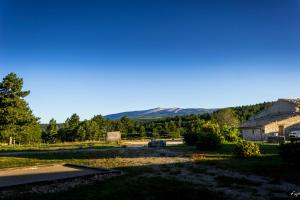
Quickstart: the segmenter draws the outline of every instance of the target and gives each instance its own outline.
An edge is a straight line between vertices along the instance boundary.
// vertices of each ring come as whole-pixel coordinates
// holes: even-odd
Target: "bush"
[[[238,129],[233,127],[230,127],[225,125],[225,126],[222,127],[221,133],[224,137],[226,141],[230,142],[234,142],[238,141],[240,133]]]
[[[217,124],[210,122],[206,122],[202,124],[201,125],[198,129],[194,129],[190,132],[186,133],[183,135],[185,143],[188,145],[196,145],[198,149],[206,150],[210,150],[215,149],[221,146],[222,141],[223,143],[224,138],[220,133],[220,128]]]
[[[299,160],[300,152],[300,144],[299,142],[297,143],[293,143],[281,144],[279,147],[279,153],[282,158],[287,162],[291,164],[293,164],[300,165],[300,158]]]
[[[260,157],[261,155],[260,150],[260,146],[257,144],[253,142],[243,141],[239,141],[235,146],[233,150],[233,154],[237,157],[241,158],[245,158]]]
[[[185,143],[190,146],[196,145],[198,137],[196,133],[192,133],[188,132],[190,133],[186,133],[183,135]]]
[[[206,132],[198,134],[197,141],[197,143],[196,144],[198,149],[203,150],[213,150],[219,148],[221,146],[223,138],[222,137],[220,134],[213,132]]]

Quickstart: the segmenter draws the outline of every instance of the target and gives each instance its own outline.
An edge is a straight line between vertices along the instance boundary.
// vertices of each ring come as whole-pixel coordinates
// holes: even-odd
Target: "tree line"
[[[130,119],[125,116],[118,120],[109,120],[100,115],[95,116],[88,120],[81,120],[77,114],[70,116],[63,124],[59,124],[52,118],[47,125],[41,126],[39,122],[39,118],[35,117],[24,98],[30,94],[30,91],[23,91],[23,79],[18,77],[15,73],[9,73],[0,83],[0,138],[2,142],[16,143],[21,144],[36,143],[40,142],[49,143],[72,141],[103,140],[107,132],[112,131],[120,131],[123,138],[138,138],[142,137],[161,138],[176,138],[191,133],[198,132],[209,125],[215,128],[226,137],[235,136],[239,134],[238,128],[239,124],[243,122],[253,115],[271,105],[271,103],[265,103],[247,106],[236,107],[221,109],[211,114],[180,116],[158,119],[150,119],[144,120]]]

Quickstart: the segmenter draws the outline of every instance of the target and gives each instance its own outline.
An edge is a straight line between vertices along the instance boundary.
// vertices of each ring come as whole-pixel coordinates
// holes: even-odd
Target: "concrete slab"
[[[58,164],[54,165],[47,165],[30,167],[20,168],[13,168],[0,170],[0,188],[27,184],[32,183],[52,181],[86,176],[100,174],[117,173],[121,173],[118,171],[110,170],[108,169],[92,168],[84,166],[68,164]]]

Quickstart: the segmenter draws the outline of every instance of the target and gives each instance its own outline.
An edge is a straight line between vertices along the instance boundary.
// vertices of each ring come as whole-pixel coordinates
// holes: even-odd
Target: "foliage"
[[[221,131],[221,135],[223,135],[223,137],[224,137],[226,141],[230,142],[234,142],[238,140],[239,138],[240,133],[239,129],[225,125],[225,126],[222,127]]]
[[[153,128],[152,133],[151,137],[152,135],[152,138],[159,138],[159,134],[157,128]]]
[[[279,149],[279,153],[282,158],[287,162],[291,164],[293,164],[300,165],[299,154],[300,156],[300,142],[295,142],[297,143],[290,143],[282,144],[278,147]]]
[[[62,141],[75,141],[78,137],[77,133],[78,134],[77,130],[80,122],[80,119],[78,115],[77,114],[73,114],[72,116],[65,121],[64,126],[63,132],[61,132],[61,137]]]
[[[256,143],[242,140],[238,142],[237,142],[233,150],[233,153],[236,157],[243,158],[261,157],[260,146]]]
[[[209,122],[202,123],[200,127],[199,127],[194,131],[184,134],[184,139],[187,145],[196,145],[198,149],[208,150],[210,149],[214,149],[219,148],[224,139],[220,133],[220,129],[219,125],[208,121]]]
[[[234,110],[230,108],[225,108],[227,109],[222,109],[215,112],[212,115],[213,120],[222,127],[228,125],[226,126],[237,127],[240,123]]]
[[[218,124],[208,121],[209,122],[199,123],[197,127],[198,128],[192,129],[195,131],[191,131],[184,134],[184,140],[186,144],[191,146],[196,144],[199,149],[215,149],[219,147],[225,140],[230,141],[235,140],[238,134],[238,129],[226,126],[225,126],[221,128]]]
[[[216,149],[220,147],[222,143],[222,138],[219,134],[212,132],[204,132],[206,133],[198,134],[196,146],[197,146],[197,149],[204,150],[212,150]]]
[[[182,136],[184,136],[184,140],[186,144],[190,146],[195,145],[196,145],[198,137],[198,136],[197,134],[192,132],[187,132],[189,133],[186,133]]]
[[[51,144],[56,142],[56,140],[58,132],[59,129],[57,124],[55,120],[53,119],[52,118],[49,122],[49,125],[47,126],[45,131],[43,131],[42,135],[42,139],[45,143],[49,143]]]
[[[252,116],[271,106],[273,102],[265,102],[263,103],[252,105],[243,106],[235,107],[232,108],[236,114],[240,122],[243,122],[247,120]]]
[[[31,143],[35,143],[40,142],[41,134],[41,129],[38,122],[38,118],[35,117],[29,107],[24,98],[29,95],[30,91],[23,91],[23,79],[19,78],[16,74],[10,72],[3,80],[0,84],[0,129],[1,139],[4,141],[11,141],[13,140],[17,143],[22,144]]]

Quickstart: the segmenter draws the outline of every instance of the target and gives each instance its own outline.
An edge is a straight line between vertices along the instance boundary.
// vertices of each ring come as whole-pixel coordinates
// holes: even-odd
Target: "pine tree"
[[[22,91],[23,87],[23,79],[19,78],[16,74],[10,72],[0,83],[0,133],[2,141],[9,141],[10,145],[14,141],[17,143],[31,143],[40,142],[41,136],[41,129],[39,125],[38,119],[33,114],[29,106],[24,99],[25,97],[29,95],[30,91]]]
[[[46,128],[46,129],[42,134],[42,138],[44,142],[49,143],[55,143],[57,138],[58,131],[59,129],[55,119],[51,119],[49,122],[49,124]]]
[[[71,116],[71,117],[66,120],[64,125],[65,137],[66,141],[74,141],[76,140],[77,128],[79,127],[80,119],[80,118],[76,113]]]

